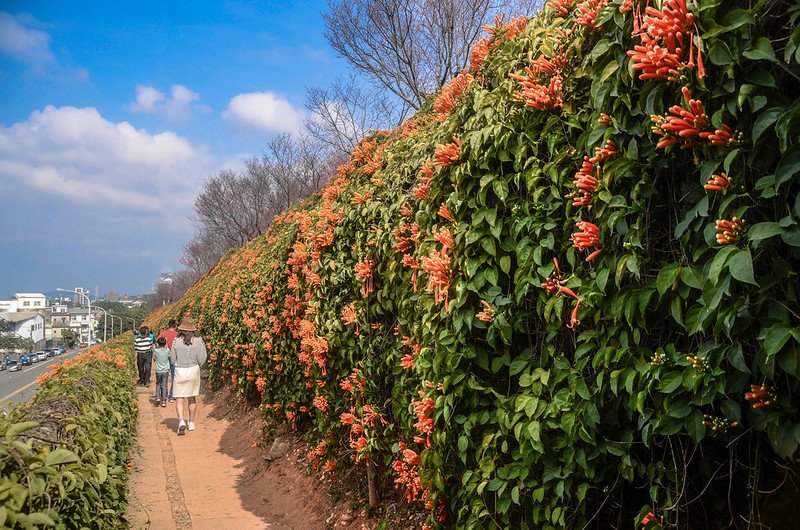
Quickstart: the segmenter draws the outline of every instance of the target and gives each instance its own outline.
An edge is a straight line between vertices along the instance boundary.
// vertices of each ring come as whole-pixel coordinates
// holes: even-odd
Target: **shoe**
[[[156,399],[155,401],[154,399],[154,404],[155,406],[159,406],[160,404],[160,400]]]
[[[160,406],[162,407],[166,407],[167,406],[166,401],[162,401]]]
[[[175,398],[169,398],[169,402],[172,403],[176,402],[175,401]]]
[[[179,436],[184,435],[187,427],[185,420],[181,419],[179,422],[177,434]]]
[[[195,423],[191,421],[189,421],[188,424],[188,431],[195,431]]]

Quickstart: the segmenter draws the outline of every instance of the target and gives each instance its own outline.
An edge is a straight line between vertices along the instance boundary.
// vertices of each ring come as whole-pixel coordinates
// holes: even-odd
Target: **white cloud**
[[[82,68],[76,68],[60,64],[51,49],[51,38],[49,34],[43,31],[27,27],[36,22],[30,17],[21,15],[16,17],[6,12],[0,12],[0,53],[10,58],[27,64],[37,74],[69,80],[86,81],[89,77],[88,71]]]
[[[127,105],[126,109],[133,113],[158,115],[171,122],[183,122],[191,118],[194,109],[205,113],[210,109],[205,105],[200,105],[196,103],[200,98],[199,94],[182,85],[177,84],[172,86],[171,93],[169,97],[154,87],[145,85],[136,85],[136,101]]]
[[[222,114],[224,119],[243,128],[258,131],[296,133],[300,131],[302,119],[302,113],[297,110],[286,100],[271,92],[240,93],[231,99],[226,110]]]
[[[24,62],[34,63],[47,62],[54,62],[55,59],[50,49],[50,36],[45,32],[33,29],[26,28],[19,19],[6,12],[0,12],[0,52],[14,59]]]
[[[47,106],[43,110],[33,112],[27,120],[5,127],[0,126],[0,176],[15,179],[37,192],[59,196],[75,202],[116,207],[119,211],[160,213],[169,224],[183,223],[204,177],[213,171],[211,158],[204,148],[195,147],[186,139],[172,132],[153,134],[143,129],[137,129],[127,122],[114,123],[107,120],[94,108],[59,107]]]

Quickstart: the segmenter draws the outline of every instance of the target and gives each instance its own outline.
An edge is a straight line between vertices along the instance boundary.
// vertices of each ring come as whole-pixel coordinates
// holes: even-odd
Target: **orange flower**
[[[469,73],[461,72],[446,85],[442,88],[439,94],[434,100],[432,107],[435,113],[448,114],[453,110],[457,99],[464,91],[474,79]]]
[[[451,222],[454,222],[455,220],[446,203],[442,203],[438,211],[438,215]]]
[[[596,28],[597,24],[596,19],[601,9],[607,5],[608,0],[587,0],[578,5],[578,14],[575,20],[576,24],[591,28]]]
[[[483,64],[490,50],[489,38],[485,37],[476,42],[471,51],[469,56],[470,64],[470,71],[474,71],[480,68]]]
[[[438,144],[435,146],[434,157],[435,158],[434,165],[442,167],[446,167],[451,165],[459,160],[461,155],[461,142],[457,137],[453,136],[453,142],[448,144]]]
[[[571,314],[570,321],[567,326],[567,327],[571,329],[580,324],[578,318],[578,312],[579,306],[582,300],[575,292],[563,285],[564,281],[561,275],[557,259],[554,258],[555,269],[542,285],[540,286],[550,293],[559,292],[567,295],[575,299],[575,305]]]
[[[312,403],[315,407],[324,412],[326,411],[328,407],[328,403],[327,399],[321,396],[316,396],[312,401]]]
[[[409,370],[413,368],[415,357],[409,354],[406,354],[401,360],[401,367],[404,369]]]
[[[444,303],[446,312],[448,308],[449,288],[449,274],[450,258],[444,247],[439,253],[435,252],[427,257],[423,257],[421,261],[421,267],[428,275],[428,279],[427,290],[434,293],[434,303]]]
[[[734,216],[730,221],[723,219],[717,219],[715,227],[718,232],[716,236],[716,241],[722,245],[728,245],[737,243],[745,230],[747,224],[745,220]]]
[[[730,177],[724,172],[718,175],[714,173],[704,187],[706,190],[713,191],[723,191],[730,187],[732,183]]]
[[[694,38],[692,33],[694,26],[694,15],[688,11],[685,0],[665,0],[661,11],[649,6],[645,10],[646,15],[642,21],[638,13],[634,15],[634,34],[639,34],[642,43],[627,52],[633,61],[632,69],[641,71],[639,78],[643,80],[652,79],[665,79],[675,82],[681,81],[683,71],[695,68],[694,55]],[[704,77],[705,73],[702,62],[701,49],[698,45],[697,53],[698,57],[697,65],[699,77]],[[688,47],[688,59],[684,58]]]
[[[492,322],[494,312],[490,304],[483,300],[481,300],[481,303],[484,307],[484,309],[476,314],[476,318],[483,322],[488,323]]]
[[[768,407],[772,405],[777,397],[777,395],[774,389],[765,385],[751,385],[751,392],[745,393],[745,400],[753,402],[752,408],[757,409]]]
[[[354,273],[362,282],[362,288],[361,292],[364,297],[368,296],[374,290],[373,281],[373,268],[376,262],[372,259],[365,259],[364,261],[355,265],[354,269]]]
[[[580,231],[572,234],[571,239],[574,246],[580,250],[594,248],[598,249],[589,254],[585,260],[589,262],[595,259],[602,251],[599,236],[599,229],[595,224],[585,221],[581,221],[575,224]]]

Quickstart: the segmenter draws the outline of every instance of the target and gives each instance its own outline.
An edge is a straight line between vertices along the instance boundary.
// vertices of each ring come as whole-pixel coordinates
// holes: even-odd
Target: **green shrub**
[[[125,527],[129,449],[135,440],[137,408],[133,380],[132,336],[128,333],[65,361],[37,380],[42,386],[31,402],[16,406],[0,417],[0,527],[21,528],[100,528]]]
[[[691,4],[687,13],[676,0],[657,2],[645,12],[645,2],[556,0],[537,19],[501,24],[473,50],[473,66],[401,127],[365,138],[320,195],[277,219],[268,233],[226,257],[177,304],[151,316],[154,326],[191,311],[211,347],[211,377],[260,398],[265,413],[306,431],[315,446],[308,460],[328,470],[355,461],[374,470],[384,491],[394,484],[431,511],[431,522],[461,528],[601,528],[669,524],[684,528],[781,524],[775,506],[786,499],[780,484],[795,485],[800,434],[798,345],[800,338],[797,273],[800,242],[800,64],[800,7],[776,0],[752,3],[716,0]],[[655,30],[669,24],[674,41]]]

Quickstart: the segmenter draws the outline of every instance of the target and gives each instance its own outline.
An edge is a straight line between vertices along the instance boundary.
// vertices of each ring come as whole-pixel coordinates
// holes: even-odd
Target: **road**
[[[18,403],[25,402],[31,399],[35,394],[39,388],[35,381],[37,377],[48,370],[48,365],[57,364],[82,352],[86,348],[82,348],[69,351],[59,356],[52,357],[44,361],[28,366],[24,366],[22,370],[18,372],[0,371],[0,409],[6,408]]]

